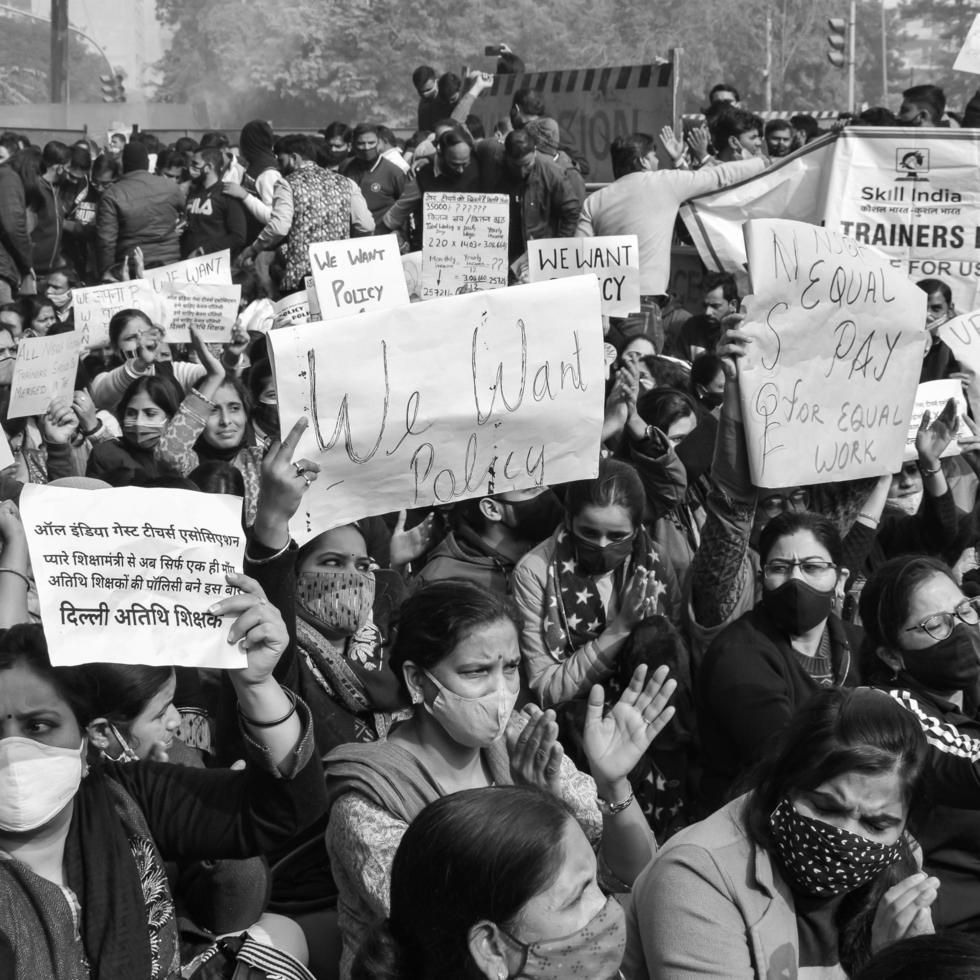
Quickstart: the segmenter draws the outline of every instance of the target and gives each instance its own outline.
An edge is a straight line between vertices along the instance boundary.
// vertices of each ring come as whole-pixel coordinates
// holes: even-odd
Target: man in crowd
[[[936,127],[942,125],[946,107],[946,99],[943,89],[933,84],[922,84],[903,91],[903,100],[898,115],[899,125],[913,127]]]
[[[719,113],[710,126],[712,141],[716,151],[717,162],[728,163],[760,155],[762,151],[762,137],[763,123],[759,117],[743,109],[733,108]]]
[[[351,127],[342,122],[334,121],[322,131],[326,144],[328,162],[327,169],[339,172],[350,157],[352,138],[352,132]]]
[[[341,172],[359,187],[376,222],[381,220],[386,211],[397,201],[404,189],[407,180],[406,175],[401,169],[381,155],[377,127],[371,124],[360,124],[353,130],[353,158],[344,165]]]
[[[761,172],[766,164],[761,157],[704,168],[698,171],[676,170],[659,171],[654,141],[650,135],[638,133],[612,141],[611,153],[614,182],[585,199],[575,234],[581,237],[636,234],[639,242],[641,314],[636,323],[629,322],[623,336],[646,335],[660,351],[664,341],[660,319],[660,309],[667,299],[673,229],[680,204],[689,198]]]
[[[767,154],[772,159],[780,158],[789,154],[793,149],[794,136],[793,129],[789,121],[784,119],[772,119],[765,124],[764,137]]]
[[[381,156],[399,168],[404,174],[408,174],[410,167],[402,152],[394,132],[388,126],[380,125],[377,128],[378,146]]]
[[[438,82],[438,74],[432,66],[422,65],[415,69],[412,76],[413,84],[419,97],[419,101],[417,113],[417,128],[422,131],[430,132],[434,130],[436,122],[449,116],[452,107],[445,105],[439,97]]]
[[[709,91],[709,107],[714,106],[727,106],[733,108],[741,108],[742,104],[738,90],[732,85],[725,83],[718,83]]]
[[[183,258],[229,249],[233,259],[246,243],[247,216],[241,201],[224,193],[221,178],[225,160],[220,150],[206,147],[194,152],[190,163],[191,187],[186,204],[186,226],[181,239],[181,250]]]
[[[545,116],[531,120],[524,128],[532,138],[539,153],[562,170],[570,186],[581,202],[586,196],[586,185],[582,175],[568,154],[559,148],[560,133],[558,123],[552,118]]]
[[[24,187],[20,177],[8,163],[0,163],[0,305],[10,303],[15,293],[27,294],[35,291],[34,274],[32,262],[32,245],[27,222],[27,210]]]
[[[96,220],[97,261],[99,274],[104,277],[112,267],[126,258],[137,247],[141,248],[146,268],[164,265],[180,260],[180,247],[177,231],[178,221],[184,212],[184,199],[178,183],[168,178],[149,173],[148,153],[143,143],[131,142],[122,151],[123,176],[106,189],[98,204]]]

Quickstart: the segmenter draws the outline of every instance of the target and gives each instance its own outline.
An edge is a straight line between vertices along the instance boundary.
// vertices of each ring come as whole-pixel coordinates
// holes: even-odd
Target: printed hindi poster
[[[239,592],[224,577],[242,569],[245,536],[241,526],[242,498],[182,490],[128,487],[92,490],[28,484],[23,489],[20,504],[51,662],[57,667],[92,662],[189,666],[231,669],[246,667],[246,655],[226,641],[233,618],[217,616],[209,610],[218,600]]]
[[[637,235],[575,238],[541,239],[528,242],[527,253],[530,283],[593,273],[599,281],[603,315],[624,317],[640,312],[639,258]]]
[[[824,218],[826,227],[883,252],[901,272],[915,281],[925,278],[939,278],[951,288],[956,307],[967,311],[980,307],[980,131],[971,129],[872,128],[846,127],[839,136],[828,188]]]
[[[931,420],[935,420],[942,412],[950,398],[955,400],[959,425],[956,435],[942,455],[943,458],[960,454],[961,450],[957,440],[971,437],[972,433],[965,420],[967,409],[962,387],[957,379],[945,379],[918,384],[905,447],[905,460],[917,459],[917,452],[915,447],[916,437],[925,411],[929,411]]]
[[[980,309],[959,315],[943,323],[938,329],[937,334],[940,339],[949,346],[959,366],[961,372],[967,375],[966,395],[973,412],[973,419],[980,419]]]
[[[81,336],[76,330],[65,333],[40,337],[22,337],[19,342],[13,373],[7,417],[11,419],[44,414],[54,397],[63,396],[71,402],[78,365]]]
[[[231,341],[233,328],[238,317],[241,297],[241,286],[209,283],[167,283],[162,286],[161,296],[164,300],[166,335],[167,341],[173,343],[190,343],[190,329],[194,328],[205,342],[223,344]]]
[[[354,314],[408,305],[409,301],[401,260],[397,236],[390,234],[350,240],[317,243],[309,246],[310,263],[322,320],[329,320]]]
[[[604,357],[598,281],[592,276],[430,300],[400,309],[397,318],[385,312],[363,313],[345,329],[324,330],[322,324],[293,325],[270,333],[282,431],[287,431],[302,414],[311,420],[295,453],[320,465],[320,476],[306,495],[292,530],[302,542],[326,529],[364,517],[406,508],[446,504],[478,495],[593,477],[597,472],[604,407]]]
[[[165,315],[161,298],[148,281],[141,279],[107,283],[89,287],[72,289],[72,306],[76,331],[80,333],[82,350],[109,346],[109,324],[114,314],[125,309],[137,309],[145,313],[153,323],[162,324]]]
[[[746,226],[746,244],[754,294],[746,299],[743,329],[754,339],[739,362],[740,393],[753,483],[766,489],[831,482],[895,473],[901,465],[924,352],[926,295],[878,251],[827,229],[791,220],[750,220]]]
[[[230,250],[226,249],[221,251],[185,260],[166,266],[145,270],[144,279],[150,283],[157,292],[161,292],[165,283],[206,283],[232,285]]]
[[[421,298],[445,297],[462,293],[501,288],[507,285],[508,265],[509,197],[501,194],[429,192],[423,196],[424,221]]]

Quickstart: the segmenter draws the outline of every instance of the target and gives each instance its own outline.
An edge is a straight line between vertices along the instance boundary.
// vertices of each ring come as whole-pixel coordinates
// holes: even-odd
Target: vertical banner
[[[876,250],[814,225],[778,219],[749,221],[746,226],[746,244],[754,294],[746,299],[744,329],[753,339],[739,365],[740,394],[753,484],[767,489],[893,474],[901,467],[925,346],[926,295]]]
[[[509,199],[507,195],[475,193],[430,193],[424,195],[423,245],[421,299],[428,299],[507,286],[508,255]]]
[[[527,243],[529,282],[537,282],[593,273],[599,281],[603,315],[621,317],[640,312],[639,256],[637,235],[575,238],[545,239],[532,240]]]
[[[409,508],[451,503],[479,495],[592,477],[597,473],[604,407],[604,358],[598,282],[591,276],[582,277],[434,300],[403,307],[395,318],[384,311],[363,314],[343,328],[324,330],[322,324],[293,325],[270,333],[282,430],[287,432],[301,414],[310,420],[295,453],[320,465],[320,477],[306,495],[291,531],[302,542],[329,528],[368,516]]]
[[[870,245],[889,257],[897,269],[914,280],[937,277],[951,287],[956,307],[970,311],[980,306],[980,131],[968,129],[894,128],[847,128],[840,134],[826,200],[825,225],[863,245]]]
[[[321,321],[377,310],[389,309],[408,304],[409,300],[396,234],[318,243],[309,246],[309,256]]]

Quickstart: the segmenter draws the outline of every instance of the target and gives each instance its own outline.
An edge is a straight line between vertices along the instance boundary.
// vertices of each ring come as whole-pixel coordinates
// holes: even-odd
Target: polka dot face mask
[[[787,798],[777,805],[770,818],[770,828],[777,855],[793,886],[812,896],[829,898],[855,890],[869,881],[898,860],[902,853],[904,836],[893,845],[885,845],[801,814]]]

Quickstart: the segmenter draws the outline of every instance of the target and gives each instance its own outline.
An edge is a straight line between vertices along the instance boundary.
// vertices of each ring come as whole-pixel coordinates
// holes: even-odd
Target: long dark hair
[[[552,794],[535,789],[512,787],[490,787],[457,792],[429,804],[412,822],[402,838],[392,865],[389,918],[371,933],[354,964],[351,980],[402,980],[424,977],[428,980],[481,977],[468,949],[469,930],[483,919],[512,931],[514,922],[530,899],[544,891],[556,880],[564,859],[561,830],[572,817],[563,803]]]
[[[462,640],[479,628],[504,620],[516,625],[516,614],[511,601],[490,590],[482,589],[467,581],[450,579],[427,584],[416,590],[402,605],[399,612],[397,638],[390,655],[390,667],[394,671],[405,694],[409,694],[403,675],[403,667],[407,661],[423,669],[429,670],[450,654]]]
[[[182,396],[176,381],[172,377],[164,375],[144,375],[131,383],[123,394],[116,409],[116,418],[122,425],[126,409],[131,401],[139,394],[145,392],[159,409],[171,419],[178,412]]]
[[[848,689],[832,688],[816,692],[797,712],[776,753],[759,767],[743,816],[749,837],[761,848],[771,854],[773,845],[769,825],[770,816],[780,801],[797,792],[814,789],[827,780],[851,772],[872,775],[897,772],[908,813],[907,827],[913,834],[928,805],[926,789],[928,746],[916,718],[886,694],[867,688]],[[845,896],[837,915],[841,962],[850,976],[869,956],[871,924],[880,899],[887,889],[919,869],[908,844],[902,859],[867,884]]]

